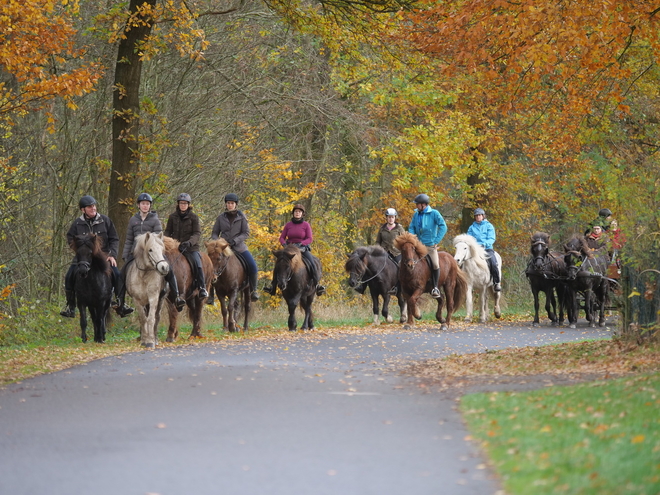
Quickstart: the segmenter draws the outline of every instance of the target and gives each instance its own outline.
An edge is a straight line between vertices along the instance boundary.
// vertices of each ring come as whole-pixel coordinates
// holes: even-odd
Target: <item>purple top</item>
[[[306,221],[297,224],[291,221],[289,221],[285,226],[281,234],[279,241],[281,245],[290,244],[294,244],[298,243],[306,246],[310,244],[313,239],[311,225]]]

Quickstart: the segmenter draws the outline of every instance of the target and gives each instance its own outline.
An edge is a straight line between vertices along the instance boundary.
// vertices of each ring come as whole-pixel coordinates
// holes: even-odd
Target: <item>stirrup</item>
[[[434,287],[431,291],[430,295],[434,298],[438,298],[442,296],[441,295],[440,290],[436,287]]]
[[[324,295],[326,292],[326,287],[322,285],[318,284],[317,283],[316,290],[316,295],[319,296]]]
[[[260,297],[258,290],[254,289],[256,290],[252,291],[250,297],[252,302],[258,301]]]
[[[69,318],[74,318],[75,316],[75,307],[71,307],[67,305],[60,313],[61,316]]]
[[[129,307],[129,306],[124,303],[124,304],[120,306],[118,305],[115,309],[115,310],[120,317],[125,317],[134,312],[134,308]]]
[[[494,283],[493,289],[494,291],[499,292],[503,289],[501,289],[501,285],[500,283],[496,283],[495,285]]]
[[[176,297],[176,299],[174,305],[177,311],[180,312],[184,309],[186,305],[186,302],[180,295]]]
[[[199,297],[204,298],[208,298],[209,295],[205,287],[201,287],[200,289],[199,287]]]
[[[210,294],[206,301],[206,304],[209,305],[213,306],[214,304],[214,296]]]

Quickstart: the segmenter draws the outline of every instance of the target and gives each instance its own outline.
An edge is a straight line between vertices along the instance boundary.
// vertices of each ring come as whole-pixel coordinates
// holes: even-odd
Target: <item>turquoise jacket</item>
[[[421,213],[417,209],[415,212],[408,230],[411,233],[415,234],[425,246],[433,246],[438,244],[443,238],[447,231],[447,226],[440,212],[427,205]]]
[[[467,234],[470,235],[476,239],[478,243],[486,249],[493,249],[493,245],[496,239],[496,235],[494,227],[488,220],[484,219],[479,223],[475,221],[468,229]]]

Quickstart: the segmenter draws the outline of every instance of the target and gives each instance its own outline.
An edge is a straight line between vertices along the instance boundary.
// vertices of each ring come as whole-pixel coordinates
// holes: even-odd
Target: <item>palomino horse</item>
[[[379,325],[379,295],[383,300],[382,315],[388,323],[393,321],[388,311],[390,297],[389,290],[396,286],[398,279],[398,267],[385,250],[379,245],[360,247],[350,254],[345,264],[345,269],[349,274],[349,287],[356,288],[364,284],[368,286],[372,300],[373,316],[373,324]],[[397,294],[400,311],[400,323],[404,323],[407,319],[406,302],[401,294]]]
[[[304,262],[299,248],[292,244],[288,244],[283,249],[272,252],[276,259],[274,270],[274,278],[287,304],[289,313],[288,324],[288,330],[293,331],[297,330],[296,310],[299,304],[304,313],[304,320],[300,330],[314,330],[312,306],[316,293],[316,288],[312,282],[312,279]],[[319,277],[321,272],[320,261],[316,260]]]
[[[403,233],[394,240],[394,246],[402,252],[402,260],[399,269],[399,279],[404,298],[406,298],[408,311],[408,325],[412,325],[414,317],[420,320],[421,312],[417,303],[421,295],[425,292],[430,292],[432,288],[430,279],[431,269],[431,261],[427,258],[428,250],[413,233]],[[451,317],[454,311],[463,303],[467,290],[467,279],[452,256],[448,252],[438,251],[439,258],[440,274],[438,285],[444,292],[444,296],[437,298],[438,302],[436,317],[437,321],[441,323],[441,330],[447,330],[451,322]],[[446,297],[447,317],[443,319],[442,312]]]
[[[86,329],[87,325],[86,309],[89,309],[94,328],[94,342],[101,343],[105,342],[106,327],[112,296],[111,264],[107,261],[107,254],[102,251],[102,238],[94,234],[75,235],[71,247],[76,252],[75,261],[77,265],[75,280],[75,288],[77,305],[80,314],[81,337],[83,342],[87,341]]]
[[[569,328],[575,328],[577,322],[579,309],[578,304],[578,292],[584,293],[585,313],[590,327],[595,327],[596,309],[599,313],[599,326],[605,326],[604,310],[608,298],[609,280],[606,276],[609,259],[606,249],[594,251],[589,247],[585,238],[580,236],[574,236],[564,246],[565,253],[564,258],[568,275],[566,282],[568,291],[567,296],[569,303]]]
[[[206,242],[207,253],[213,265],[215,279],[213,285],[220,302],[223,319],[223,329],[232,332],[237,332],[236,317],[239,307],[239,294],[242,295],[244,318],[243,331],[249,331],[249,317],[251,306],[250,289],[246,270],[243,265],[225,239],[221,238],[217,240]]]
[[[167,284],[164,277],[169,273],[170,267],[164,255],[163,233],[146,233],[137,237],[135,241],[134,254],[134,262],[129,265],[126,274],[126,288],[135,303],[140,323],[140,337],[141,345],[148,348],[154,348],[158,343],[158,337],[157,333],[160,315]]]
[[[564,310],[566,303],[566,290],[565,281],[567,277],[566,266],[564,260],[564,253],[550,251],[550,235],[543,232],[537,232],[531,236],[530,252],[532,257],[524,273],[528,279],[534,299],[535,316],[534,317],[533,326],[539,326],[539,310],[540,306],[539,299],[539,292],[545,292],[545,309],[552,326],[562,325],[564,321]],[[559,311],[557,317],[557,301],[555,297],[555,290],[559,304]]]
[[[500,302],[501,291],[493,291],[493,284],[487,259],[488,255],[483,247],[479,245],[473,236],[465,234],[461,234],[452,239],[455,250],[454,258],[467,277],[468,283],[466,298],[466,322],[471,322],[473,310],[473,290],[476,290],[479,296],[480,304],[479,319],[480,323],[485,323],[488,315],[488,296],[492,296],[494,300],[494,314],[497,319],[501,317]],[[495,253],[499,272],[501,277],[501,268],[502,264],[500,255]]]
[[[188,315],[193,325],[190,337],[203,337],[201,332],[203,311],[206,299],[199,296],[199,292],[196,286],[194,274],[189,263],[183,254],[179,252],[179,241],[169,237],[164,237],[165,249],[165,255],[175,275],[180,293],[185,300],[188,308]],[[174,342],[179,336],[178,323],[179,313],[175,306],[175,296],[171,292],[167,299],[167,307],[169,319],[167,342]],[[209,290],[213,277],[213,266],[207,254],[202,252],[201,258],[207,292]]]

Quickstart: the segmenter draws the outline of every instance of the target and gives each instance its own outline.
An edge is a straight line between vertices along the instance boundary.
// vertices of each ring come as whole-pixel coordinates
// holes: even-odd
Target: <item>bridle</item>
[[[144,268],[139,266],[139,262],[137,258],[135,258],[136,266],[138,270],[147,272],[150,271],[157,271],[161,273],[158,269],[159,265],[163,263],[167,265],[168,263],[164,258],[161,260],[157,260],[153,257],[151,253],[147,252],[147,257],[151,263],[151,265]]]
[[[362,275],[363,277],[367,270],[366,267],[364,271],[360,276],[360,277],[357,281],[358,285],[367,283],[368,282],[374,279],[380,275],[385,268],[387,264],[388,261],[390,261],[389,257],[386,258],[381,268],[372,276],[366,280],[362,280]],[[363,267],[368,265],[366,265],[367,264],[363,262]]]
[[[424,259],[424,257],[405,258],[404,260],[403,256],[401,261],[409,270],[413,270],[418,263]],[[417,254],[416,249],[415,251],[413,246],[413,251]],[[412,244],[408,242],[407,244]],[[400,251],[403,253],[403,250]],[[412,266],[409,264],[412,263]]]

